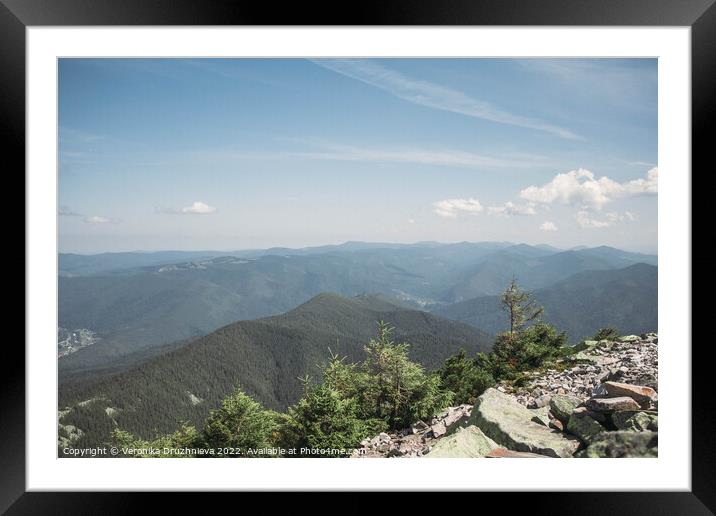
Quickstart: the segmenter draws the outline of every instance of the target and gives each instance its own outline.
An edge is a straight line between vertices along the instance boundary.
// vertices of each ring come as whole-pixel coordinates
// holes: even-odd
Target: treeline
[[[441,368],[431,373],[408,357],[409,344],[395,341],[392,325],[380,322],[377,335],[365,346],[363,359],[354,363],[331,351],[329,361],[320,366],[320,380],[316,381],[307,375],[300,378],[303,394],[286,412],[269,411],[238,387],[198,426],[186,420],[174,433],[159,434],[152,440],[139,439],[127,430],[116,428],[112,434],[112,444],[123,450],[132,450],[126,455],[151,457],[184,456],[176,450],[187,449],[217,450],[228,456],[252,456],[246,450],[270,448],[284,450],[284,456],[314,455],[313,450],[332,450],[330,456],[347,455],[363,439],[384,431],[404,428],[419,420],[427,420],[449,405],[456,403],[471,403],[488,388],[503,380],[518,381],[524,371],[546,366],[554,360],[572,353],[565,334],[540,321],[542,309],[535,305],[530,293],[522,291],[514,280],[502,296],[502,305],[509,314],[510,330],[497,336],[493,352],[470,355],[463,350],[445,360]],[[613,336],[613,330],[601,330],[599,336]]]

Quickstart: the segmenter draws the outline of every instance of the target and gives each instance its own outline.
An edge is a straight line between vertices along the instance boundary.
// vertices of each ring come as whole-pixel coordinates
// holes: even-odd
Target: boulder
[[[628,336],[623,336],[619,338],[619,341],[625,343],[637,342],[641,340],[640,336],[634,335],[626,335]]]
[[[612,413],[612,422],[617,429],[621,430],[642,431],[649,430],[658,431],[658,415],[652,412],[638,411],[640,412],[626,411]]]
[[[439,422],[431,426],[431,430],[434,437],[438,438],[446,434],[447,433],[447,429],[446,425],[444,421],[439,421]]]
[[[555,418],[565,424],[568,422],[573,410],[580,404],[580,400],[574,396],[556,395],[550,399],[550,409]]]
[[[463,428],[459,428],[451,435],[437,441],[430,451],[424,456],[427,458],[475,458],[484,457],[492,450],[499,447],[497,443],[488,437],[478,428],[474,426],[468,426]]]
[[[472,412],[469,423],[478,427],[489,437],[499,444],[514,451],[530,452],[553,457],[570,457],[579,448],[579,442],[576,438],[561,433],[533,421],[534,413],[519,403],[513,398],[491,387],[478,398]]]
[[[584,443],[589,443],[593,437],[606,430],[600,423],[588,415],[584,414],[584,415],[576,413],[570,417],[567,427],[567,431],[576,436]]]
[[[549,413],[551,409],[547,406],[543,406],[545,407],[534,409],[529,409],[533,415],[531,421],[545,426],[549,426],[550,420]]]
[[[594,437],[587,448],[576,455],[576,457],[585,458],[631,458],[635,457],[650,458],[654,458],[658,456],[658,436],[657,432],[647,431],[643,432],[621,431],[604,432]]]
[[[639,410],[640,408],[639,404],[630,397],[622,396],[624,397],[604,398],[592,398],[586,401],[584,404],[589,410],[596,412],[610,412],[628,410]]]
[[[652,388],[647,386],[633,385],[610,381],[608,381],[603,384],[609,397],[629,397],[636,401],[640,406],[641,408],[648,409],[657,398],[657,392]]]

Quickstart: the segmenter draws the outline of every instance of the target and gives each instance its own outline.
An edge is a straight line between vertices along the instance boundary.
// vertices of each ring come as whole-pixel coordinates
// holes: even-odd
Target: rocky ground
[[[391,433],[384,433],[362,442],[352,457],[489,457],[656,457],[658,445],[658,335],[652,333],[639,336],[626,336],[614,341],[585,341],[575,348],[576,353],[558,362],[551,368],[525,374],[516,381],[502,383],[482,394],[474,406],[464,405],[449,408],[428,422],[418,421],[410,428]]]

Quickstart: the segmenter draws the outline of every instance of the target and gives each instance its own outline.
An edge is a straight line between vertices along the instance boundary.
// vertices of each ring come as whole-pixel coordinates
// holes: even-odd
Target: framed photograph
[[[587,512],[710,514],[714,505],[708,362],[692,341],[692,164],[707,154],[705,130],[714,113],[716,8],[712,1],[540,2],[470,2],[365,6],[352,16],[292,8],[279,12],[224,2],[54,2],[1,0],[2,119],[9,152],[25,172],[25,348],[3,364],[2,509],[11,514],[128,512],[142,501],[126,493],[87,495],[92,491],[527,491],[541,512]]]

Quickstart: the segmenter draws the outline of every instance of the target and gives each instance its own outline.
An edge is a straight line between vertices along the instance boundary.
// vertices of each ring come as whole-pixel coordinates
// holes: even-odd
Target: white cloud
[[[488,214],[492,215],[517,216],[525,216],[534,215],[538,212],[536,212],[534,203],[527,203],[522,205],[518,205],[509,201],[500,206],[492,206],[488,208]]]
[[[584,210],[580,210],[575,217],[578,225],[582,228],[603,228],[612,226],[620,222],[627,221],[634,221],[636,217],[631,212],[627,211],[622,214],[615,212],[609,212],[603,217],[598,219],[592,217],[588,211]]]
[[[590,171],[585,169],[580,169],[558,174],[548,183],[541,186],[530,186],[520,191],[520,197],[531,202],[545,204],[559,203],[591,208],[599,210],[606,204],[618,198],[640,195],[653,195],[657,193],[658,187],[658,168],[655,167],[648,171],[646,177],[622,183],[617,182],[605,176],[598,178]]]
[[[204,215],[213,213],[217,211],[215,207],[210,206],[203,202],[199,201],[195,201],[189,206],[177,209],[171,208],[156,208],[156,213],[187,215]]]
[[[200,201],[195,201],[191,206],[185,207],[180,210],[182,214],[208,214],[216,212],[216,208],[208,205]]]
[[[85,217],[84,222],[92,224],[104,224],[112,222],[111,219],[104,217],[95,215],[93,216]]]
[[[382,89],[403,100],[424,106],[500,123],[523,127],[555,134],[563,138],[575,139],[580,138],[569,130],[537,120],[513,114],[502,110],[483,100],[474,98],[462,92],[427,81],[414,79],[369,60],[357,59],[319,59],[312,62],[323,67]]]
[[[468,199],[447,199],[433,203],[433,212],[442,217],[449,218],[456,218],[461,212],[473,214],[479,213],[483,211],[483,207],[477,199],[470,198]]]
[[[645,179],[642,178],[630,181],[624,184],[626,192],[631,195],[650,194],[658,194],[658,167],[654,167],[648,171]]]
[[[550,221],[544,221],[538,228],[542,231],[548,231],[553,232],[558,230],[557,226],[552,222]]]

